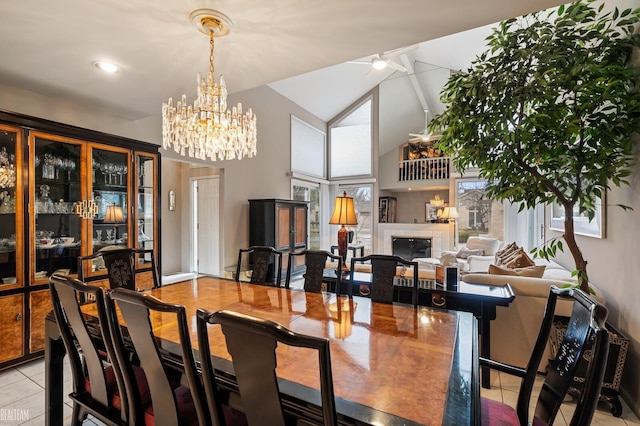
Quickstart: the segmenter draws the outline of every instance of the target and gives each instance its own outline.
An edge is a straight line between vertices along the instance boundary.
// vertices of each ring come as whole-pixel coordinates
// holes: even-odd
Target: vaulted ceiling
[[[345,63],[402,47],[421,44],[405,58],[414,66],[427,100],[438,113],[437,95],[429,94],[429,73],[445,70],[465,68],[484,43],[487,28],[458,34],[467,30],[490,25],[503,19],[561,4],[560,0],[459,0],[444,2],[433,0],[324,0],[121,0],[99,1],[67,0],[22,0],[2,3],[0,9],[0,84],[42,94],[75,104],[97,107],[130,120],[159,115],[162,102],[185,93],[190,101],[195,97],[195,75],[208,69],[208,38],[198,31],[189,20],[190,12],[200,8],[218,9],[234,22],[231,34],[216,41],[215,61],[216,73],[225,75],[229,92],[233,93],[267,84],[324,120],[328,120],[371,88],[381,83],[381,91],[404,91],[416,102],[415,91],[401,83],[407,73],[389,71],[369,72],[368,65]],[[388,115],[401,114],[403,108],[419,111],[412,132],[423,128],[422,104],[405,102],[388,108]],[[95,60],[109,60],[122,68],[114,75],[103,74],[91,65]]]

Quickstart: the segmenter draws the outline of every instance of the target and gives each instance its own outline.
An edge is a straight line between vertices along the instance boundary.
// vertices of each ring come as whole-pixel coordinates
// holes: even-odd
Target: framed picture
[[[441,221],[440,216],[444,209],[445,205],[433,205],[429,203],[425,203],[425,222],[437,222]]]
[[[573,213],[574,229],[575,235],[582,235],[597,238],[605,238],[606,218],[606,198],[596,200],[596,212],[591,222],[585,213],[580,214],[578,205],[575,205]],[[552,203],[550,209],[550,230],[564,231],[564,209],[559,203]]]

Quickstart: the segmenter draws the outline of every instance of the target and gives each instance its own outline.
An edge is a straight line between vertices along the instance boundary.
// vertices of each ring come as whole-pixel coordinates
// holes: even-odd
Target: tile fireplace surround
[[[453,224],[447,224],[425,223],[422,224],[403,223],[378,223],[376,242],[376,252],[383,254],[392,254],[392,237],[410,237],[431,238],[432,242],[431,253],[431,257],[436,258],[440,258],[443,251],[450,250],[453,245],[452,242]]]

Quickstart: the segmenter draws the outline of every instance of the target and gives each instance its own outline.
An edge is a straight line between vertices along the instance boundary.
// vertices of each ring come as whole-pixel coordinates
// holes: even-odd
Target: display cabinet
[[[249,246],[271,246],[283,253],[282,266],[286,271],[289,259],[288,253],[307,249],[308,231],[308,202],[279,199],[252,199],[248,201],[250,205]],[[294,265],[293,271],[298,272],[304,264],[304,258],[297,257],[295,261],[299,263]],[[268,279],[273,279],[273,272],[269,272]],[[283,271],[282,276],[286,276]]]
[[[24,346],[25,328],[25,301],[24,292],[27,284],[24,278],[24,235],[23,206],[22,175],[19,167],[22,163],[22,133],[19,128],[0,124],[0,335],[2,339],[0,346],[0,365],[5,362],[23,357],[26,351]]]
[[[15,114],[0,111],[0,326],[4,342],[0,347],[0,369],[41,356],[44,348],[44,318],[52,310],[47,280],[55,272],[78,275],[78,257],[90,255],[98,251],[121,247],[154,249],[156,265],[160,263],[158,218],[159,198],[158,194],[159,154],[155,145]],[[85,279],[100,283],[107,282],[103,263],[82,264]],[[138,259],[141,268],[147,267],[151,259],[149,253],[146,259]]]

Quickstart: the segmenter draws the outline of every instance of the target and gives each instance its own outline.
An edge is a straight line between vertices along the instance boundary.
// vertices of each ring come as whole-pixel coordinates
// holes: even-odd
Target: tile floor
[[[45,424],[44,413],[44,363],[41,359],[26,364],[0,372],[0,426],[9,426],[19,425],[40,426]],[[519,382],[512,377],[504,374],[492,373],[492,389],[481,389],[482,396],[502,401],[511,405],[515,405]],[[597,410],[592,423],[593,426],[619,426],[640,425],[640,421],[623,401],[623,413],[621,418],[615,418],[610,414],[608,405],[604,404]],[[555,425],[562,426],[567,425],[575,405],[569,400],[562,406],[561,411],[556,420]],[[67,395],[71,390],[70,372],[66,363],[64,390]],[[70,400],[65,397],[65,424],[70,424],[71,410]],[[84,424],[88,426],[101,425],[99,421],[92,422],[89,418]]]

